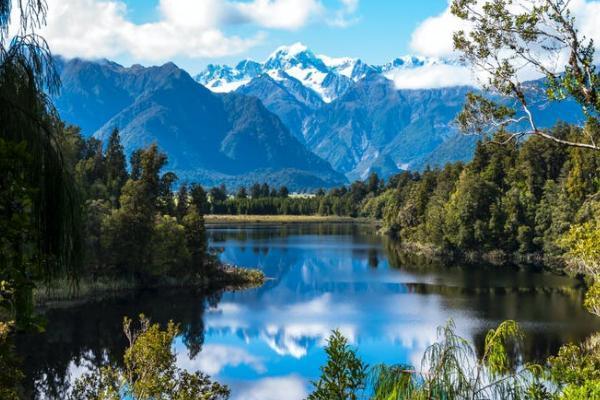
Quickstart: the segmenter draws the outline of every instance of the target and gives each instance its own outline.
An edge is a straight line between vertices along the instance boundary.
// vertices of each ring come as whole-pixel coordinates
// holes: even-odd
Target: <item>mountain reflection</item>
[[[340,328],[368,364],[409,362],[418,365],[424,349],[435,340],[437,327],[453,318],[460,333],[481,349],[486,331],[506,319],[516,319],[527,333],[525,345],[516,357],[523,360],[540,360],[555,352],[562,343],[582,339],[599,326],[581,307],[582,291],[577,281],[528,269],[446,267],[402,253],[395,245],[376,235],[370,226],[342,224],[293,224],[280,226],[212,227],[209,231],[211,246],[221,252],[220,257],[228,263],[261,268],[270,279],[264,286],[253,290],[207,295],[203,293],[146,293],[47,312],[49,323],[45,335],[19,338],[19,351],[24,357],[28,391],[46,394],[50,398],[62,398],[71,380],[88,367],[106,362],[118,362],[126,344],[121,331],[122,316],[144,313],[156,322],[165,323],[170,319],[181,324],[182,333],[175,342],[179,365],[190,370],[201,370],[230,385],[235,399],[300,399],[307,394],[309,380],[316,377],[325,358],[322,348],[332,329]]]

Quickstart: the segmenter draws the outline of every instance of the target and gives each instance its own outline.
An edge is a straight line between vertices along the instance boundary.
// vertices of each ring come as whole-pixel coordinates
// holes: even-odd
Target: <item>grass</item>
[[[212,279],[212,283],[227,289],[245,289],[262,286],[266,280],[264,273],[261,270],[249,268],[243,268],[230,265],[223,265],[220,269],[221,273],[220,276],[215,277]]]
[[[87,279],[82,279],[76,284],[65,278],[61,278],[53,281],[48,284],[41,284],[35,289],[34,294],[35,303],[39,305],[49,305],[55,303],[62,303],[77,302],[82,300],[97,299],[117,294],[138,290],[140,286],[135,282],[121,278],[102,278],[95,281]]]
[[[215,290],[242,290],[261,286],[266,280],[264,273],[258,269],[244,268],[221,264],[210,277],[206,276],[195,280],[182,281],[174,278],[165,278],[154,285],[143,288],[139,283],[122,278],[100,278],[94,281],[89,278],[80,279],[77,285],[65,278],[58,279],[46,284],[39,284],[34,291],[34,298],[36,305],[50,308],[74,305],[84,302],[118,296],[144,289],[171,288],[196,288],[210,291]]]
[[[332,223],[353,222],[371,222],[371,220],[364,218],[359,218],[336,216],[303,215],[302,215],[206,215],[204,218],[206,223],[214,224],[225,223],[299,223],[328,222]]]

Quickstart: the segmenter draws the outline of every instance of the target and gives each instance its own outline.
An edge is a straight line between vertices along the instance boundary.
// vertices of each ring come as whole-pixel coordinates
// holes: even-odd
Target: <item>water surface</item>
[[[309,381],[318,378],[319,367],[325,360],[323,346],[332,329],[341,329],[367,363],[419,363],[424,349],[436,339],[436,328],[452,318],[460,333],[480,348],[486,331],[506,319],[517,320],[528,335],[521,356],[525,360],[543,360],[565,342],[581,340],[600,326],[581,306],[583,291],[577,281],[543,272],[519,268],[461,267],[442,267],[398,252],[393,244],[374,234],[373,226],[323,223],[317,224],[214,226],[209,229],[210,245],[220,251],[224,262],[262,269],[270,279],[264,286],[253,290],[216,294],[209,297],[197,292],[147,293],[48,312],[48,332],[43,336],[22,338],[18,349],[25,358],[27,381],[32,390],[59,398],[67,389],[69,382],[92,365],[110,359],[117,360],[125,345],[120,329],[122,316],[143,312],[159,323],[172,319],[182,324],[183,332],[174,345],[178,353],[178,365],[192,370],[199,369],[230,385],[235,399],[292,400],[304,398],[310,389]]]

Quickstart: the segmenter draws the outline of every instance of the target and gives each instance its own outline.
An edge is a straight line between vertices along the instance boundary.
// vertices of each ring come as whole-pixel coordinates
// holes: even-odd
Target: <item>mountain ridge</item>
[[[237,93],[215,94],[196,82],[189,74],[171,63],[156,67],[135,66],[127,68],[114,63],[93,62],[76,59],[70,61],[62,60],[59,69],[64,85],[60,94],[54,100],[62,119],[82,127],[83,135],[105,139],[113,128],[119,127],[126,152],[156,142],[169,155],[170,167],[182,180],[197,181],[206,185],[214,185],[226,181],[235,187],[255,181],[269,181],[272,176],[277,176],[277,181],[295,190],[313,189],[338,185],[347,182],[343,176],[332,169],[330,165],[306,149],[289,131],[276,115],[267,110],[258,98]]]

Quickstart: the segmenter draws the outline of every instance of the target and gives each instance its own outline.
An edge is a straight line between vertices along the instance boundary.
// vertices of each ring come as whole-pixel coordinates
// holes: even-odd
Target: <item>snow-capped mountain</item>
[[[289,46],[282,46],[278,48],[262,63],[249,60],[242,61],[234,67],[223,65],[210,65],[202,72],[196,76],[196,80],[214,92],[228,92],[236,90],[263,74],[269,74],[274,80],[281,80],[290,77],[298,81],[303,85],[317,94],[325,103],[329,103],[347,92],[353,83],[365,78],[369,73],[377,73],[389,77],[399,70],[449,63],[445,60],[412,56],[401,57],[383,65],[370,65],[357,58],[344,57],[336,58],[323,55],[317,55],[301,43],[296,43]]]

